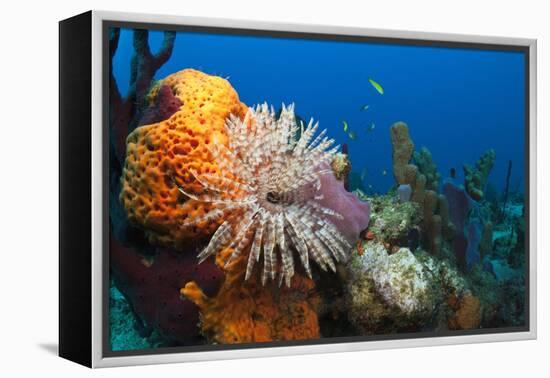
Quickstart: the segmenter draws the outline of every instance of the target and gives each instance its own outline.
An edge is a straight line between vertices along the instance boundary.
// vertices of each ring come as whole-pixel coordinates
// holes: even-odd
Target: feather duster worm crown
[[[233,250],[226,262],[226,267],[248,249],[248,258],[245,280],[249,279],[257,262],[263,256],[262,284],[279,276],[279,286],[283,280],[289,287],[294,271],[294,252],[298,256],[308,276],[311,278],[310,257],[325,271],[328,267],[335,272],[335,263],[346,259],[351,245],[332,222],[331,218],[342,219],[342,215],[331,209],[320,205],[321,175],[331,174],[330,165],[339,146],[331,148],[335,141],[325,136],[326,130],[322,131],[314,138],[319,125],[311,120],[307,126],[297,125],[293,105],[283,106],[278,119],[273,109],[264,104],[249,109],[244,119],[231,115],[226,121],[226,129],[229,140],[229,146],[213,142],[209,149],[222,173],[216,174],[191,172],[204,189],[202,194],[187,193],[180,187],[181,192],[192,200],[210,203],[213,209],[190,222],[184,223],[185,227],[224,217],[224,221],[216,230],[205,249],[198,256],[200,262],[226,248]]]

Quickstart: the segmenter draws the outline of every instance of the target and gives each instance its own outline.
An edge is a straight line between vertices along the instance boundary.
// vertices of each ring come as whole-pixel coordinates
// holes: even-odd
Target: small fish
[[[364,104],[366,105],[361,106],[360,110],[363,111],[365,111],[369,109],[369,105],[368,104]]]
[[[362,182],[363,181],[364,181],[366,177],[368,172],[366,168],[364,169],[363,169],[360,176]]]
[[[342,121],[343,125],[344,132],[346,132],[347,134],[349,127],[349,126],[347,122],[346,121]]]
[[[356,140],[357,136],[355,132],[354,131],[350,131],[348,134],[349,138],[352,140]]]
[[[384,169],[382,172],[382,175],[385,176],[387,175],[387,170]]]
[[[378,93],[382,95],[384,94],[384,90],[382,86],[377,82],[375,81],[371,78],[368,79],[371,85],[376,89]]]
[[[375,123],[371,123],[371,124],[367,129],[368,133],[369,132],[375,131],[374,130],[376,126]]]

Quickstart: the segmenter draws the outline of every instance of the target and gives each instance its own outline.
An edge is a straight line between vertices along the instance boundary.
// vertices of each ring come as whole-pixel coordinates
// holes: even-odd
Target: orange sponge
[[[240,269],[236,268],[227,273],[224,283],[215,297],[208,298],[194,281],[187,283],[180,293],[199,307],[201,313],[202,331],[211,341],[224,344],[231,343],[264,342],[282,340],[316,339],[320,337],[317,312],[321,302],[313,281],[297,274],[293,278],[290,288],[283,286],[279,288],[274,284],[263,286],[260,281],[259,277],[243,282],[245,264]],[[245,261],[241,259],[240,265]]]
[[[182,227],[182,222],[191,220],[208,212],[209,205],[190,200],[178,191],[178,186],[188,192],[200,194],[203,188],[191,174],[191,169],[199,173],[217,173],[219,168],[213,161],[207,147],[210,143],[228,144],[225,128],[225,120],[230,113],[243,118],[248,108],[239,100],[238,95],[227,80],[191,69],[187,69],[166,77],[151,91],[149,100],[153,102],[160,85],[169,86],[183,105],[171,117],[158,123],[139,127],[128,136],[125,162],[120,197],[130,221],[142,227],[151,242],[179,247],[186,239],[209,235],[218,227],[219,223],[198,224],[194,227]]]
[[[482,313],[481,304],[480,300],[470,293],[466,293],[463,297],[459,299],[453,296],[448,299],[448,304],[456,311],[453,317],[448,322],[449,329],[462,330],[475,329],[480,326]]]

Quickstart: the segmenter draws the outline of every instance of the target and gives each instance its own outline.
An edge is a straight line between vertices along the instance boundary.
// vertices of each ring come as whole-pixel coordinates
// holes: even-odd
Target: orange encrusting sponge
[[[235,267],[226,273],[225,280],[216,296],[212,298],[207,297],[194,281],[188,282],[180,292],[183,296],[192,301],[200,308],[202,331],[211,341],[224,344],[233,343],[264,342],[282,340],[293,340],[314,339],[320,337],[317,312],[321,304],[321,300],[315,289],[315,285],[313,281],[297,274],[293,277],[290,289],[283,284],[280,288],[273,282],[263,286],[258,275],[245,282],[243,278],[246,260],[242,258],[234,263],[242,268]]]
[[[178,185],[187,192],[200,194],[203,189],[193,176],[190,170],[195,170],[198,174],[205,173],[217,174],[219,170],[207,148],[211,143],[228,144],[225,128],[225,120],[231,113],[243,118],[248,108],[239,99],[238,95],[227,80],[190,69],[186,69],[171,75],[162,80],[160,85],[168,85],[183,105],[171,117],[158,123],[138,127],[127,137],[127,149],[120,198],[131,222],[141,226],[152,243],[180,247],[184,241],[196,237],[205,237],[212,234],[219,225],[220,220],[196,225],[192,227],[182,227],[182,223],[204,215],[211,205],[190,200],[178,190]],[[153,89],[150,96],[154,97],[156,93]]]
[[[460,300],[453,296],[448,299],[448,304],[456,311],[453,317],[449,319],[448,324],[450,329],[466,330],[479,328],[481,321],[482,312],[481,303],[479,299],[470,293],[466,293]]]

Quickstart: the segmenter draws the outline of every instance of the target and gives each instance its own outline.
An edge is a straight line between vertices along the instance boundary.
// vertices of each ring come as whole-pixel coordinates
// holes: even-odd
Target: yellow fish
[[[344,132],[346,132],[347,134],[349,127],[349,126],[347,122],[346,121],[342,121],[343,125]]]
[[[348,134],[348,135],[351,140],[355,140],[357,137],[356,133],[354,131],[350,131]]]
[[[385,170],[383,170],[382,173],[383,176],[386,176],[387,175],[387,171]]]
[[[375,81],[371,78],[368,79],[371,85],[382,95],[384,94],[384,90],[383,88],[379,83]]]
[[[365,111],[369,109],[369,105],[367,104],[363,105],[360,109],[360,110]]]

